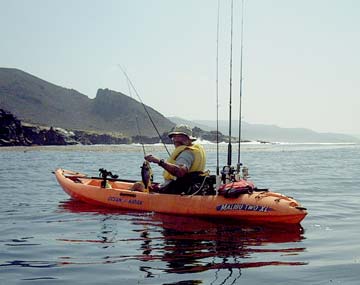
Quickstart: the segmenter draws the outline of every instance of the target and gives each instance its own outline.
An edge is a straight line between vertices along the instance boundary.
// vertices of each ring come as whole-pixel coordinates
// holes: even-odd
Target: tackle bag
[[[243,180],[239,180],[241,181],[236,181],[221,185],[218,190],[218,195],[220,195],[229,198],[236,198],[238,197],[242,194],[250,194],[254,191],[255,187],[253,183],[249,181]]]

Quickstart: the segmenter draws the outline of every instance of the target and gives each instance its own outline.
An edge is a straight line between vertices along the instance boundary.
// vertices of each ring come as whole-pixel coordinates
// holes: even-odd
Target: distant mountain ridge
[[[141,135],[152,137],[157,135],[142,105],[137,101],[122,93],[113,91],[108,89],[99,89],[95,99],[91,99],[75,90],[61,87],[53,84],[17,69],[4,68],[0,68],[0,107],[12,113],[18,118],[25,122],[41,125],[59,127],[67,129],[85,130],[92,131],[121,133],[125,136],[132,136],[138,134],[137,124],[140,127]],[[170,130],[175,124],[151,107],[146,106],[147,110],[158,129],[160,133]]]
[[[125,94],[107,89],[99,89],[94,100],[75,90],[61,87],[41,79],[18,69],[6,68],[0,68],[0,108],[8,111],[15,115],[21,122],[51,127],[58,127],[70,130],[89,131],[102,133],[115,134],[117,138],[139,136],[138,125],[140,129],[141,136],[152,138],[157,137],[157,133],[149,119],[142,104]],[[242,127],[242,140],[255,140],[275,142],[359,142],[359,139],[349,135],[328,133],[319,133],[306,129],[281,128],[273,125],[262,125],[243,122]],[[196,126],[206,131],[216,131],[216,121],[202,120],[190,121],[175,117],[167,118],[149,106],[145,106],[161,135],[167,132],[177,123],[186,123],[192,127]],[[228,132],[228,121],[219,121],[219,131],[226,136]],[[232,137],[238,137],[238,121],[233,121],[232,126]],[[205,135],[212,137],[211,133]],[[200,130],[199,134],[205,134]]]
[[[320,133],[304,128],[282,128],[274,125],[256,124],[251,124],[246,122],[242,122],[242,140],[277,142],[318,143],[349,143],[353,142],[356,143],[360,142],[358,138],[347,134],[327,133]],[[196,126],[206,131],[216,130],[216,120],[196,120],[192,121],[183,119],[178,117],[169,117],[167,118],[177,124],[180,123],[185,123],[192,127]],[[229,125],[227,121],[219,120],[219,131],[228,136],[229,129]],[[232,136],[238,137],[239,127],[238,119],[237,120],[232,121]]]

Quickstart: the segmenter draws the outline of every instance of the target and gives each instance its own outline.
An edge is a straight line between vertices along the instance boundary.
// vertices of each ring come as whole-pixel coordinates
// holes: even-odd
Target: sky
[[[166,116],[176,116],[190,120],[199,119],[216,120],[217,106],[219,119],[229,120],[231,27],[231,0],[64,0],[60,1],[36,0],[0,0],[0,67],[17,68],[60,86],[77,90],[90,98],[95,98],[98,88],[107,88],[129,94],[127,81],[119,66],[126,71],[143,102]],[[291,128],[307,128],[319,132],[333,132],[360,135],[360,0],[244,0],[244,9],[242,109],[242,119],[249,123],[259,123]],[[238,119],[240,96],[240,70],[242,1],[234,0],[232,62],[232,119]],[[217,38],[218,6],[220,2],[219,35]]]

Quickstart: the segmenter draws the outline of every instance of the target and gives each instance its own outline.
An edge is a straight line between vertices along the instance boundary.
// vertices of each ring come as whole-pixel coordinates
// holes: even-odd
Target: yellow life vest
[[[194,144],[190,146],[180,146],[175,149],[171,155],[167,162],[174,164],[176,162],[176,158],[184,151],[187,150],[191,150],[194,156],[194,160],[189,170],[189,172],[191,172],[204,171],[206,162],[206,157],[204,149],[200,144]],[[177,178],[171,174],[167,171],[166,170],[163,172],[163,176],[165,180],[173,180]]]

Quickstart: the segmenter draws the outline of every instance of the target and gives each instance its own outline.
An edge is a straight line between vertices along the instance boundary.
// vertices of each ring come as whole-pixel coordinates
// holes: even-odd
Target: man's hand
[[[150,155],[145,156],[144,158],[146,161],[154,163],[159,164],[160,160],[160,159],[150,154]]]

